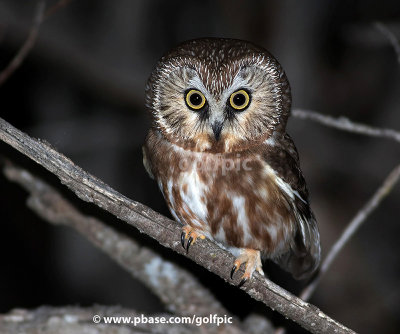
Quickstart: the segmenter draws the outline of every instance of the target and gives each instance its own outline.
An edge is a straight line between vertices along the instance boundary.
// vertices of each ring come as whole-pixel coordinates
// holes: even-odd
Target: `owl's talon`
[[[187,253],[188,253],[190,245],[191,245],[193,240],[194,240],[192,236],[191,235],[187,243],[186,249]]]
[[[232,268],[230,276],[232,280],[233,278],[233,276],[235,272],[236,272],[238,268],[236,264],[235,263],[233,267]]]
[[[248,278],[244,277],[246,278],[242,278],[242,279],[238,285],[239,288],[243,286],[248,280]]]
[[[184,249],[185,249],[185,234],[186,236],[185,232],[182,232],[181,235],[181,244]]]
[[[189,225],[185,225],[182,229],[181,240],[182,247],[188,252],[189,251],[189,247],[196,242],[197,238],[204,239],[205,239],[205,237],[202,233],[202,231],[197,230]],[[188,241],[185,248],[185,240],[188,239]]]
[[[237,257],[232,268],[231,273],[231,279],[233,279],[233,274],[239,269],[242,264],[245,264],[245,271],[238,286],[239,287],[243,286],[247,281],[251,279],[254,271],[257,270],[260,274],[264,275],[262,268],[261,260],[260,251],[252,249],[242,248],[241,252],[239,257]]]

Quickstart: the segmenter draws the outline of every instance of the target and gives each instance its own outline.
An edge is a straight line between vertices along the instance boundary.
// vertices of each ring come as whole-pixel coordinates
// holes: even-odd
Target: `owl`
[[[308,278],[316,269],[320,261],[320,242],[317,224],[310,206],[307,187],[299,165],[298,153],[292,139],[286,132],[286,125],[291,106],[291,95],[288,80],[280,64],[269,52],[248,42],[231,39],[208,38],[188,41],[173,49],[161,58],[150,76],[146,89],[146,106],[151,116],[151,125],[143,149],[144,165],[149,175],[156,180],[173,216],[182,226],[182,246],[187,249],[197,240],[208,237],[233,254],[235,258],[231,272],[231,279],[242,263],[245,269],[240,281],[240,286],[251,278],[255,270],[262,274],[262,260],[269,259],[275,262],[298,279]]]

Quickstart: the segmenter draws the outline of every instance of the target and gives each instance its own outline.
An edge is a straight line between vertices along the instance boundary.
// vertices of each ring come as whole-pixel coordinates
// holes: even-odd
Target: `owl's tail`
[[[299,213],[297,224],[297,230],[295,236],[291,242],[289,251],[275,259],[275,262],[283,269],[291,273],[295,279],[309,279],[319,266],[321,256],[320,241],[320,237],[315,218],[311,211],[308,219]]]

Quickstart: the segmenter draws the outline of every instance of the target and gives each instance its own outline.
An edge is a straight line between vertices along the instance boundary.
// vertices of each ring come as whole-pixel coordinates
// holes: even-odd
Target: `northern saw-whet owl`
[[[232,267],[231,278],[242,263],[246,267],[240,285],[250,279],[255,269],[263,275],[261,259],[271,259],[298,279],[309,277],[318,267],[320,259],[320,242],[317,224],[309,204],[309,196],[305,181],[299,166],[299,158],[295,145],[285,129],[291,106],[291,95],[288,80],[280,64],[269,52],[248,42],[230,39],[209,38],[188,41],[173,49],[161,58],[151,75],[146,88],[146,105],[151,115],[152,124],[143,148],[145,169],[157,182],[174,218],[183,225],[181,240],[187,250],[199,238],[209,237],[237,257]]]

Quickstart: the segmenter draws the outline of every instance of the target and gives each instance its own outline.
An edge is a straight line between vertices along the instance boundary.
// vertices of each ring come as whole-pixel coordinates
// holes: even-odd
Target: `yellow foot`
[[[245,264],[245,272],[241,278],[241,280],[238,286],[240,287],[246,283],[252,276],[254,271],[257,270],[260,274],[264,275],[262,268],[261,260],[260,251],[252,249],[246,248],[242,248],[240,255],[235,259],[233,267],[231,273],[231,280],[235,272],[240,268],[241,264]]]
[[[187,253],[191,244],[194,244],[197,239],[197,238],[204,239],[205,239],[205,237],[202,233],[202,231],[197,230],[191,226],[190,225],[186,225],[182,228],[181,241],[182,247],[186,249]],[[188,239],[186,247],[185,246],[185,240]]]

